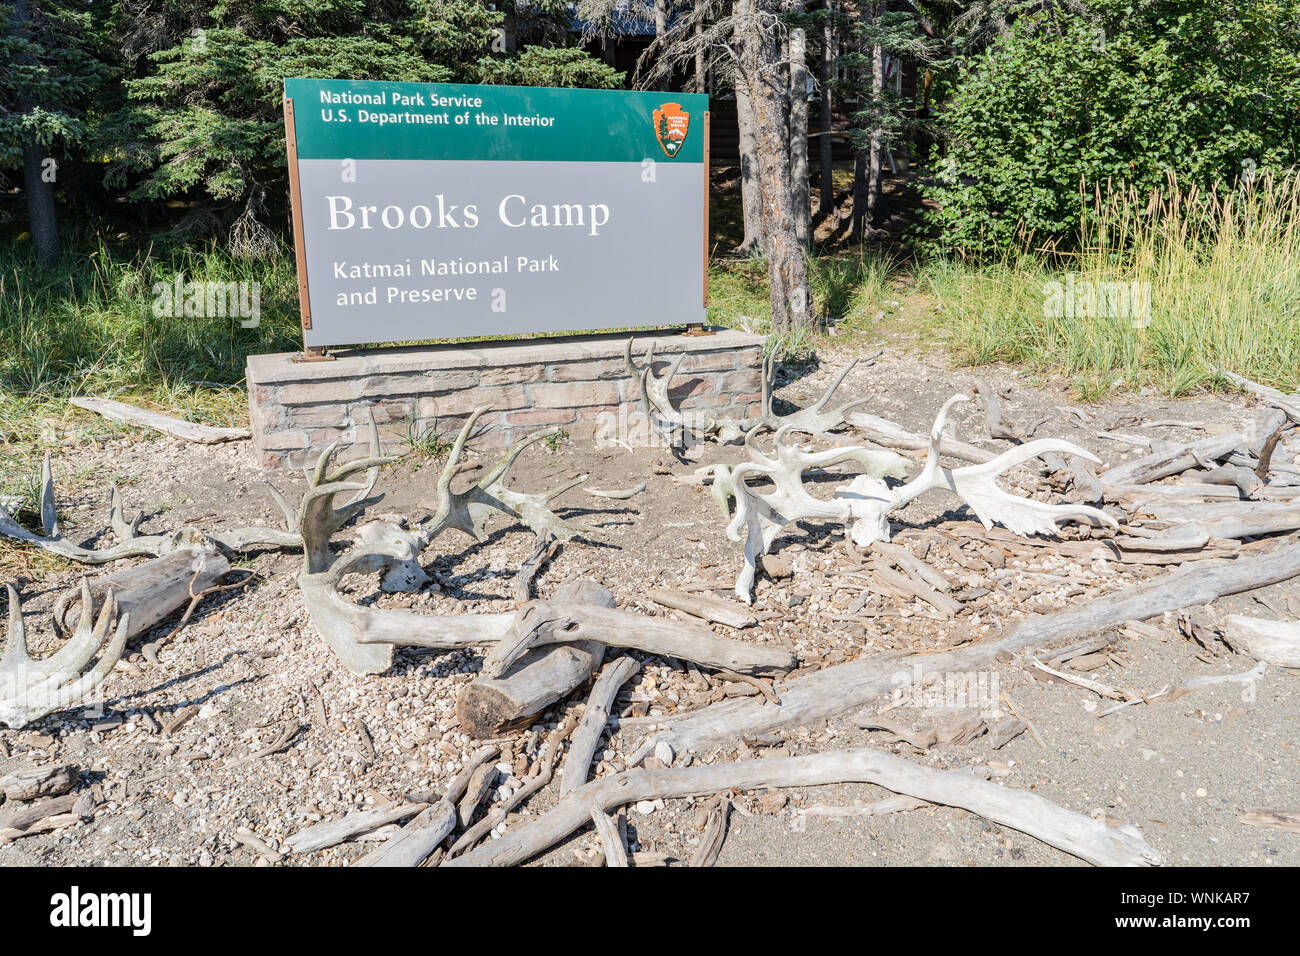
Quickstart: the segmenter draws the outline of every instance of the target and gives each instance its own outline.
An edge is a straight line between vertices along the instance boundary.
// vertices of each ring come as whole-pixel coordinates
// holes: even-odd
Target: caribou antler
[[[1015,447],[985,463],[950,470],[939,463],[940,446],[949,411],[955,404],[971,400],[968,395],[955,395],[943,405],[932,427],[925,466],[913,480],[895,490],[862,475],[837,493],[854,504],[855,520],[850,534],[858,546],[866,546],[877,540],[890,540],[888,513],[900,509],[927,491],[944,487],[965,501],[987,529],[999,522],[1017,535],[1055,534],[1061,522],[1069,520],[1087,521],[1117,527],[1117,523],[1111,516],[1096,508],[1073,503],[1054,505],[1007,493],[997,486],[996,477],[1011,468],[1047,453],[1074,455],[1094,463],[1100,461],[1089,452],[1067,441],[1056,439],[1040,439]]]
[[[428,526],[409,531],[382,520],[363,526],[353,547],[337,557],[330,549],[330,538],[349,521],[383,498],[373,494],[379,468],[397,459],[380,454],[379,435],[372,416],[370,424],[370,454],[334,467],[337,446],[327,448],[308,475],[309,487],[298,510],[298,526],[304,545],[304,564],[298,580],[313,626],[346,667],[355,673],[380,673],[391,667],[395,646],[403,645],[450,649],[493,643],[508,630],[514,617],[510,613],[444,616],[424,615],[404,610],[361,607],[343,598],[338,589],[346,575],[385,571],[386,580],[403,575],[411,585],[425,578],[418,559],[423,548],[446,526],[482,530],[481,502],[466,495],[457,497],[448,490],[456,466],[450,460],[438,484],[447,490],[437,516]],[[485,496],[514,460],[510,455],[482,483]],[[458,460],[473,421],[460,434],[452,457]],[[353,493],[344,505],[335,505],[336,496]],[[349,480],[366,471],[365,480]]]
[[[182,548],[204,550],[216,547],[228,552],[241,552],[265,548],[295,548],[301,546],[301,538],[293,528],[292,513],[281,495],[269,485],[270,492],[287,516],[285,529],[254,527],[211,533],[189,526],[166,534],[141,535],[138,530],[144,516],[140,514],[131,521],[126,521],[120,492],[115,484],[111,485],[110,528],[117,542],[109,548],[93,549],[73,544],[63,536],[56,517],[54,488],[49,453],[43,460],[39,508],[41,516],[42,534],[27,531],[0,505],[0,536],[24,542],[79,563],[99,565],[137,557],[162,557]]]
[[[680,447],[684,444],[686,433],[694,430],[689,427],[681,410],[673,407],[669,394],[670,382],[678,373],[686,353],[678,353],[669,363],[667,370],[658,376],[654,373],[655,353],[658,343],[652,339],[648,344],[643,365],[638,368],[632,356],[633,339],[629,338],[625,347],[624,360],[630,375],[637,381],[639,390],[639,405],[651,426],[665,436],[673,447]]]
[[[83,578],[80,622],[73,635],[59,650],[39,661],[29,656],[19,596],[12,586],[6,586],[9,605],[9,633],[4,657],[0,662],[0,723],[11,728],[21,728],[49,714],[72,705],[97,688],[120,658],[127,639],[129,624],[128,615],[123,615],[109,639],[118,610],[113,591],[109,591],[97,619],[92,619],[93,602],[88,581]],[[98,653],[99,659],[87,673],[81,672]]]
[[[765,354],[762,364],[762,416],[754,419],[704,418],[693,425],[681,410],[673,406],[669,397],[669,385],[678,372],[685,353],[677,354],[662,375],[655,375],[653,368],[657,342],[651,341],[647,348],[644,365],[638,368],[632,356],[633,338],[626,342],[624,359],[629,372],[638,383],[640,406],[649,421],[677,447],[683,443],[686,433],[728,444],[743,441],[747,435],[764,430],[777,431],[784,428],[816,434],[828,432],[846,423],[846,414],[868,400],[862,399],[849,402],[834,409],[827,409],[832,397],[844,379],[861,359],[855,359],[839,372],[831,384],[815,404],[784,416],[778,416],[772,411],[775,359],[772,354]],[[865,360],[870,364],[880,353]]]
[[[784,527],[804,518],[837,519],[849,524],[852,540],[861,547],[891,539],[889,515],[931,489],[946,488],[967,503],[987,529],[997,522],[1019,535],[1055,533],[1060,522],[1077,519],[1117,527],[1115,519],[1098,509],[1073,503],[1053,505],[1007,493],[997,486],[996,477],[1018,464],[1047,453],[1062,453],[1097,462],[1092,454],[1064,440],[1042,439],[1013,448],[988,462],[956,469],[944,468],[939,461],[941,437],[950,408],[970,397],[958,394],[943,405],[932,427],[925,467],[911,480],[892,490],[883,477],[905,477],[907,460],[888,451],[872,448],[845,448],[807,454],[787,444],[785,436],[796,427],[786,424],[776,433],[775,458],[763,454],[750,437],[745,441],[751,461],[734,466],[714,465],[700,471],[713,477],[713,495],[731,519],[727,529],[729,539],[745,542],[745,563],[737,577],[736,594],[749,603],[757,564]],[[802,475],[807,469],[845,462],[857,462],[862,472],[827,501],[812,497],[802,485]],[[748,485],[752,478],[768,478],[775,488],[761,493]],[[732,516],[726,503],[733,496],[737,504]]]
[[[452,481],[461,464],[461,459],[468,437],[481,416],[490,409],[487,405],[474,410],[459,433],[437,482],[437,512],[421,531],[427,545],[448,528],[454,528],[479,541],[486,540],[486,522],[494,512],[504,514],[521,522],[539,535],[566,541],[578,535],[599,536],[599,531],[588,526],[563,520],[551,510],[550,503],[564,493],[584,483],[589,476],[581,475],[550,491],[534,494],[516,492],[505,486],[509,471],[522,452],[535,442],[557,434],[560,429],[548,429],[534,433],[515,443],[480,480],[461,492],[451,490]]]
[[[853,400],[834,409],[827,410],[830,400],[844,379],[862,359],[856,357],[840,371],[818,401],[811,406],[780,417],[773,412],[775,357],[770,353],[764,356],[762,372],[762,417],[757,420],[757,426],[775,431],[788,427],[795,430],[816,434],[828,432],[846,423],[846,415],[852,410],[865,403],[868,399]],[[881,352],[866,359],[868,364],[872,364]]]
[[[775,434],[774,457],[762,453],[753,439],[753,432],[745,441],[751,460],[728,469],[724,466],[709,466],[714,479],[714,496],[726,512],[726,499],[733,495],[737,505],[726,532],[732,541],[744,541],[744,565],[737,578],[735,593],[748,604],[752,601],[751,594],[757,563],[783,529],[798,520],[811,518],[830,519],[846,522],[854,517],[850,501],[843,499],[822,500],[811,496],[802,484],[803,473],[811,469],[851,463],[876,480],[889,476],[901,478],[908,474],[911,464],[906,458],[882,449],[851,447],[812,453],[802,451],[786,441],[794,426],[784,426]],[[768,478],[775,487],[770,492],[760,492],[748,485],[752,478]]]

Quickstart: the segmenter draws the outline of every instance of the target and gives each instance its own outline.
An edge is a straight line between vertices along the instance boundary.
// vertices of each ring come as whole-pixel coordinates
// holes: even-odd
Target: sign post
[[[285,81],[285,117],[303,334],[308,358],[328,346],[633,327],[703,325],[707,303],[708,112],[704,95],[387,82],[289,79]]]

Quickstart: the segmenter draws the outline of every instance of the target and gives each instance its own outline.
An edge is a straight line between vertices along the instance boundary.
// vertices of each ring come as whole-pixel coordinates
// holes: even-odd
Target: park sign
[[[285,114],[304,340],[308,350],[337,345],[702,323],[707,299],[707,96],[690,94],[394,82],[285,79]]]

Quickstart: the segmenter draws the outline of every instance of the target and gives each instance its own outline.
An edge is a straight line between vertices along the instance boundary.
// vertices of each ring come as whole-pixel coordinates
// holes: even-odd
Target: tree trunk
[[[820,156],[821,178],[819,213],[825,217],[829,217],[835,212],[835,195],[833,179],[833,151],[832,128],[834,67],[836,42],[834,24],[835,6],[832,1],[827,6],[827,14],[823,27],[820,79],[821,84],[820,123]]]
[[[745,255],[763,254],[767,251],[763,226],[763,208],[758,176],[758,158],[755,134],[755,118],[751,100],[742,80],[738,76],[736,84],[736,96],[739,133],[739,145],[744,236],[741,244],[736,251]]]
[[[796,235],[805,247],[809,244],[811,207],[808,156],[808,115],[806,51],[807,47],[805,30],[793,29],[790,35],[790,101],[789,124],[791,195],[795,219]]]
[[[860,242],[864,237],[864,223],[868,201],[868,182],[867,171],[869,149],[858,149],[855,154],[854,178],[852,195],[851,238]]]
[[[655,0],[654,6],[655,28],[656,41],[659,45],[658,50],[658,57],[662,59],[665,53],[665,49],[663,45],[663,39],[666,32],[667,8],[667,0]],[[669,88],[669,76],[663,75],[659,82],[659,89],[666,92]]]
[[[21,149],[23,162],[24,188],[35,257],[40,264],[47,267],[57,264],[59,257],[59,247],[52,175],[47,176],[45,162],[49,157],[48,151],[33,139],[24,139]],[[13,34],[20,36],[26,33],[30,19],[30,0],[15,0],[11,21]],[[17,106],[20,113],[25,113],[40,104],[32,102],[27,95],[20,95]],[[18,58],[20,64],[31,59],[25,55]]]
[[[695,85],[695,93],[705,94],[707,82],[704,51],[702,47],[697,50],[694,59]],[[696,23],[695,32],[697,40],[703,35],[703,21]]]
[[[881,185],[881,171],[885,140],[884,130],[877,124],[871,135],[868,164],[867,201],[864,226],[870,227],[876,223],[880,203]],[[878,44],[874,44],[872,50],[872,94],[878,109],[884,94],[884,49]]]
[[[758,177],[763,200],[764,233],[766,237],[773,331],[784,331],[811,326],[812,316],[807,248],[799,239],[792,189],[790,134],[790,97],[783,73],[782,45],[775,29],[769,29],[770,20],[742,17],[741,56],[738,84],[747,84],[753,110],[758,163]],[[749,10],[755,7],[770,15],[780,11],[774,0],[750,0],[743,5]]]
[[[42,265],[49,267],[57,264],[60,253],[52,182],[46,180],[44,166],[48,152],[33,140],[27,140],[22,145],[24,179],[24,190],[32,235],[33,247],[37,261]]]

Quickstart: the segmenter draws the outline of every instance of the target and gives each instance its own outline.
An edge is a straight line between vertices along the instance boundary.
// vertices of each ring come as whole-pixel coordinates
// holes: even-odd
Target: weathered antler
[[[728,469],[724,466],[711,466],[715,498],[726,511],[726,498],[733,495],[737,504],[726,533],[732,541],[744,541],[744,566],[737,577],[736,594],[749,604],[757,564],[783,529],[796,521],[804,519],[829,519],[846,522],[855,517],[852,501],[840,498],[825,500],[811,496],[802,484],[803,473],[811,469],[853,463],[875,480],[888,476],[903,478],[909,473],[911,465],[908,459],[887,450],[861,447],[851,447],[808,453],[786,441],[794,426],[783,426],[775,435],[774,458],[762,453],[751,435],[745,441],[751,460]],[[775,488],[762,493],[750,486],[749,481],[756,478],[768,478]]]
[[[734,466],[714,465],[700,471],[713,477],[713,495],[729,518],[728,538],[745,541],[745,563],[737,577],[736,594],[749,603],[758,559],[767,552],[784,527],[803,518],[839,519],[849,524],[852,540],[861,547],[891,539],[889,515],[929,490],[946,487],[967,503],[987,529],[997,522],[1019,535],[1056,533],[1059,522],[1077,519],[1115,527],[1118,522],[1099,509],[1073,503],[1053,505],[1007,493],[997,486],[996,477],[1010,468],[1046,453],[1061,453],[1098,461],[1089,452],[1063,440],[1041,439],[1014,448],[988,462],[956,469],[944,468],[939,461],[941,436],[952,405],[970,398],[959,394],[944,404],[932,427],[925,467],[915,478],[892,490],[882,478],[906,476],[908,460],[882,449],[846,448],[808,454],[790,446],[784,438],[795,426],[785,425],[776,434],[775,458],[762,453],[750,436],[746,442],[751,461]],[[854,461],[863,471],[829,501],[813,498],[802,485],[802,475],[807,469]],[[761,493],[748,485],[754,478],[768,478],[775,488]],[[736,498],[734,516],[728,509],[728,499]]]
[[[113,592],[109,591],[97,619],[92,619],[93,602],[88,581],[83,578],[80,622],[72,637],[55,653],[38,660],[29,656],[19,596],[12,586],[7,586],[9,606],[9,632],[4,656],[0,663],[0,723],[11,728],[20,728],[56,711],[72,705],[97,688],[120,658],[127,639],[129,623],[127,614],[118,620],[112,636],[108,636],[117,616],[117,605]],[[87,673],[81,672],[97,654],[100,658]]]
[[[950,409],[959,402],[970,401],[969,395],[956,395],[948,400],[941,409],[932,427],[925,466],[916,477],[899,488],[891,490],[882,482],[862,475],[836,493],[852,503],[856,517],[851,530],[853,541],[861,547],[878,540],[890,540],[889,512],[900,509],[925,492],[937,488],[946,488],[967,503],[986,529],[999,522],[1017,535],[1054,534],[1060,522],[1071,520],[1089,521],[1114,527],[1118,524],[1111,516],[1096,508],[1073,503],[1053,505],[1007,493],[996,485],[997,476],[1019,464],[1048,453],[1073,455],[1094,463],[1100,461],[1089,452],[1067,441],[1056,439],[1040,439],[1013,448],[986,463],[951,469],[941,466],[939,459],[942,435]]]
[[[650,425],[667,439],[673,447],[682,447],[687,431],[691,431],[680,409],[673,407],[669,394],[670,381],[678,374],[685,352],[679,353],[670,361],[664,373],[656,375],[654,369],[657,342],[652,340],[648,343],[643,365],[638,368],[632,354],[633,339],[629,338],[625,347],[624,360],[629,373],[638,383],[640,408]]]
[[[282,496],[273,488],[267,486],[286,515],[285,529],[254,527],[211,533],[189,526],[166,534],[142,535],[138,531],[144,515],[137,515],[133,521],[126,521],[120,491],[114,483],[111,487],[110,529],[117,541],[112,547],[96,549],[79,546],[64,538],[57,521],[50,458],[47,452],[43,462],[39,508],[41,516],[42,534],[27,531],[0,505],[0,536],[24,542],[79,563],[97,565],[138,557],[161,557],[182,548],[203,550],[216,547],[228,552],[240,552],[264,548],[297,548],[302,543],[290,520],[292,514]]]
[[[562,519],[551,510],[550,503],[564,493],[584,483],[589,476],[581,475],[550,491],[534,494],[516,492],[506,487],[509,471],[521,453],[532,444],[558,433],[559,429],[548,429],[531,434],[514,444],[479,481],[459,493],[452,490],[452,481],[461,464],[461,459],[468,437],[479,419],[490,407],[475,408],[459,433],[437,482],[436,514],[419,530],[428,544],[448,528],[454,528],[479,541],[486,540],[486,523],[493,513],[504,514],[521,522],[540,536],[549,536],[559,540],[568,540],[579,535],[599,536],[597,529]]]
[[[834,409],[827,410],[830,400],[844,379],[861,359],[856,357],[840,371],[818,401],[810,406],[784,416],[778,416],[773,412],[775,359],[771,353],[764,356],[762,374],[762,416],[757,421],[757,426],[775,431],[785,427],[814,434],[829,432],[846,423],[846,415],[852,410],[865,403],[868,399],[853,400]],[[873,363],[876,355],[867,359],[868,364]]]
[[[370,454],[334,467],[337,445],[328,446],[308,474],[309,487],[298,510],[298,526],[304,546],[304,564],[298,580],[313,626],[348,669],[356,673],[379,673],[391,667],[395,645],[407,645],[450,649],[491,643],[507,631],[514,616],[505,614],[439,616],[416,614],[407,610],[356,606],[337,591],[346,575],[384,571],[390,575],[400,571],[423,574],[418,562],[421,551],[429,539],[423,531],[408,531],[383,521],[364,525],[352,549],[336,557],[329,545],[335,532],[383,497],[373,494],[379,468],[398,459],[380,454],[379,435],[372,416],[370,426]],[[337,495],[353,494],[343,505],[335,505]],[[350,480],[360,472],[366,472],[365,480]]]

